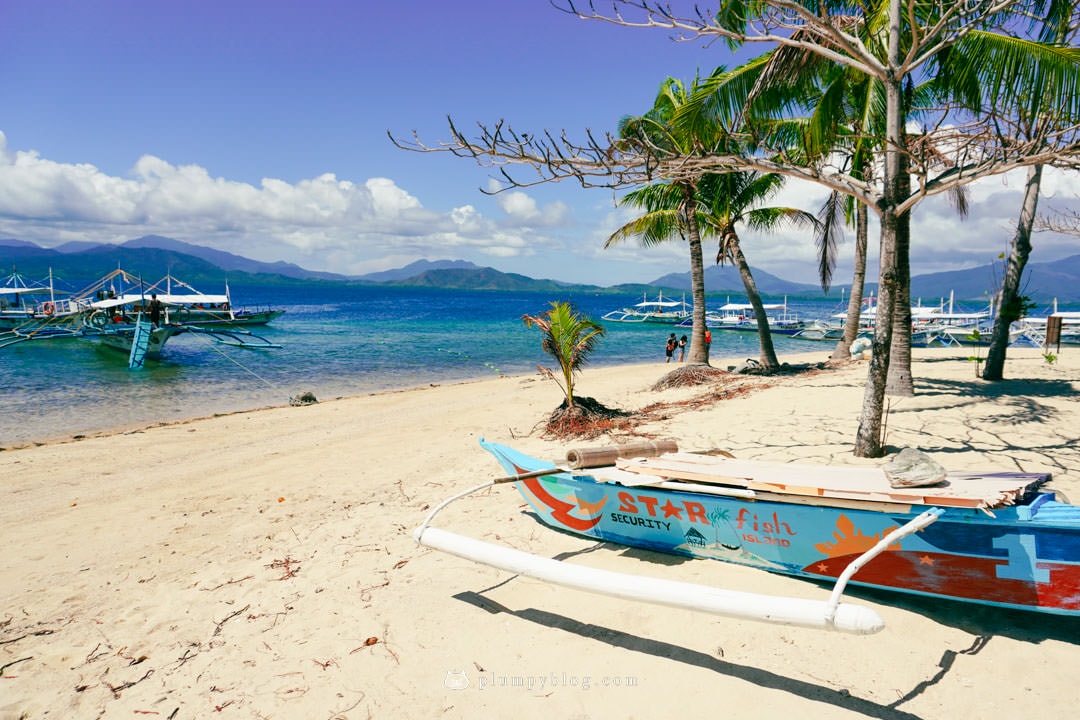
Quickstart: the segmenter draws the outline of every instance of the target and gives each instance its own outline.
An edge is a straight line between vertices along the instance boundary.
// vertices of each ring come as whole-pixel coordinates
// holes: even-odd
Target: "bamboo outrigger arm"
[[[929,510],[890,534],[874,547],[852,562],[837,581],[829,601],[820,601],[727,590],[709,586],[622,573],[576,565],[478,540],[429,526],[435,516],[453,501],[497,484],[568,471],[559,468],[551,468],[486,482],[449,498],[434,508],[414,532],[414,537],[419,544],[495,568],[576,589],[621,598],[705,612],[727,617],[866,635],[878,632],[884,628],[884,621],[873,609],[839,601],[852,574],[892,544],[937,520],[942,510]]]

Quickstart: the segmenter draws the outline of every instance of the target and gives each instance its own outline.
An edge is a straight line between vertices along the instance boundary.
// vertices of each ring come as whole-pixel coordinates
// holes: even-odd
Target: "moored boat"
[[[847,583],[905,593],[1008,608],[1080,617],[1080,508],[1058,500],[1045,486],[1051,476],[1040,472],[952,472],[934,486],[895,486],[881,468],[831,467],[749,461],[691,453],[668,453],[655,457],[614,459],[614,466],[586,470],[558,467],[500,444],[480,442],[494,455],[541,521],[555,529],[606,542],[696,558],[716,559],[817,581],[837,581],[828,606],[834,620],[838,599]],[[470,550],[456,551],[451,538],[442,549],[470,558]],[[555,569],[546,569],[551,580],[559,583]],[[750,617],[753,613],[746,607],[734,615]],[[814,626],[809,615],[799,623]]]
[[[646,294],[642,301],[632,306],[609,312],[603,315],[600,319],[611,322],[622,322],[676,324],[692,317],[690,307],[685,300],[665,300],[661,292],[656,300],[649,300]]]
[[[100,312],[90,316],[92,321],[82,328],[81,335],[103,346],[128,354],[129,367],[135,368],[142,367],[146,360],[161,360],[166,343],[171,338],[190,329],[181,325],[154,325],[140,315],[130,322],[126,321],[117,323],[98,323],[97,319],[101,317]]]
[[[1028,336],[1034,340],[1036,345],[1046,345],[1048,318],[1059,318],[1058,323],[1059,331],[1057,341],[1062,344],[1080,344],[1080,312],[1070,311],[1059,311],[1055,308],[1051,314],[1044,316],[1026,317],[1017,323]]]
[[[238,319],[239,315],[233,312],[227,286],[225,295],[206,295],[169,276],[154,286],[145,286],[125,271],[117,269],[81,292],[48,303],[46,310],[0,332],[0,348],[32,340],[79,338],[127,353],[129,368],[141,368],[147,360],[161,360],[167,342],[173,337],[186,333],[200,335],[222,344],[255,349],[277,348],[281,346],[253,333],[241,325],[264,324],[284,311],[268,310]],[[173,283],[189,292],[173,292]],[[159,284],[165,291],[157,292]]]
[[[759,329],[753,304],[747,303],[735,303],[727,302],[716,311],[706,312],[706,326],[710,329],[755,332]],[[812,323],[799,319],[796,313],[789,311],[786,299],[784,303],[763,304],[762,308],[765,312],[770,332],[776,334],[795,335]],[[689,326],[693,321],[688,320],[679,324]]]
[[[0,287],[0,331],[8,331],[32,321],[43,323],[72,312],[73,308],[70,293],[57,290],[53,285],[51,273],[47,282],[29,281],[16,271],[8,276]]]
[[[107,311],[118,307],[125,308],[128,313],[148,310],[150,298],[155,297],[161,304],[162,317],[165,323],[172,324],[206,326],[231,326],[264,325],[285,313],[285,310],[265,307],[253,308],[234,308],[228,283],[226,281],[224,294],[211,294],[202,292],[169,274],[157,282],[146,286],[124,270],[115,270],[81,293],[92,307]],[[130,288],[123,292],[116,291],[115,285]]]
[[[843,335],[843,328],[842,324],[829,322],[824,320],[814,320],[792,335],[793,338],[816,341],[828,341],[839,340]]]

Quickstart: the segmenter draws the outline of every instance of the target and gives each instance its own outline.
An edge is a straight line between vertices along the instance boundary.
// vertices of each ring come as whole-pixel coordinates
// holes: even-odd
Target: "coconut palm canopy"
[[[420,151],[447,151],[498,169],[509,188],[573,178],[586,187],[635,187],[652,182],[695,183],[705,174],[753,170],[804,179],[853,198],[878,216],[880,232],[879,315],[891,318],[904,289],[909,260],[904,225],[907,213],[930,195],[952,192],[976,180],[1033,165],[1075,163],[1080,144],[1080,50],[1062,41],[1055,28],[1076,28],[1080,12],[1078,0],[1003,0],[975,3],[926,3],[919,0],[881,0],[868,4],[813,0],[722,0],[715,15],[646,0],[613,0],[611,15],[563,1],[555,5],[584,19],[629,27],[659,29],[691,39],[720,40],[732,48],[750,45],[796,52],[803,60],[785,64],[784,73],[761,76],[764,86],[777,77],[851,73],[871,81],[874,120],[851,128],[851,137],[866,139],[866,152],[873,153],[872,172],[832,151],[834,136],[823,121],[815,133],[791,134],[789,119],[806,115],[798,104],[770,106],[755,99],[770,96],[746,82],[740,122],[720,128],[697,125],[698,139],[673,126],[661,133],[639,132],[633,138],[587,132],[584,141],[574,142],[567,133],[522,133],[503,122],[479,126],[479,137],[466,136],[450,121],[451,141],[431,147],[416,139],[401,146]],[[877,323],[854,454],[871,458],[884,453],[884,398],[893,334],[892,323]],[[908,141],[905,130],[913,108],[913,87],[933,79],[937,102],[922,108],[918,141]],[[845,93],[822,94],[823,107],[843,107]],[[509,169],[517,165],[529,166],[533,174],[519,179]],[[816,138],[816,145],[796,138]]]

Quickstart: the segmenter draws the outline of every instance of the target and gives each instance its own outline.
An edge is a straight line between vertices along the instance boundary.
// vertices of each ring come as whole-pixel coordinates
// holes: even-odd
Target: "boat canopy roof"
[[[744,311],[753,310],[753,305],[746,303],[727,303],[719,308],[720,310],[729,312],[734,311]],[[783,304],[763,304],[762,307],[766,310],[772,310],[785,309],[787,305]]]
[[[911,306],[911,316],[913,321],[972,321],[984,319],[991,317],[990,311],[984,311],[960,313],[947,313],[936,307]],[[860,314],[861,318],[875,318],[877,314],[877,305],[870,308],[861,310]],[[844,311],[832,314],[833,318],[841,319],[846,318],[848,312]]]
[[[5,286],[0,288],[0,295],[12,295],[35,294],[48,294],[53,291],[49,287],[33,286]],[[58,291],[54,291],[58,294],[68,294]]]
[[[189,306],[198,304],[207,305],[213,305],[227,303],[229,299],[228,295],[192,294],[158,294],[157,299],[165,305],[182,305]],[[111,298],[91,302],[91,307],[99,309],[109,309],[125,305],[140,303],[148,303],[151,299],[150,294],[138,293],[130,293]]]
[[[1080,312],[1063,311],[1053,313],[1048,317],[1058,317],[1062,319],[1063,325],[1069,325],[1080,324]],[[1031,325],[1045,325],[1047,321],[1047,317],[1023,317],[1021,322]]]
[[[685,304],[681,301],[645,301],[634,304],[634,307],[639,308],[671,308],[683,306]]]

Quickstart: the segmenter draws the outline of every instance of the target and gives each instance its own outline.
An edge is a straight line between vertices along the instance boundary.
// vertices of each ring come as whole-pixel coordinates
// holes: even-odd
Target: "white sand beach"
[[[856,591],[851,595],[887,621],[882,633],[861,637],[738,621],[585,594],[515,576],[417,546],[410,534],[432,506],[456,492],[503,473],[476,441],[482,436],[542,457],[560,459],[567,445],[542,438],[535,428],[562,399],[555,384],[534,375],[443,385],[228,415],[0,451],[0,541],[6,563],[0,593],[0,718],[467,718],[706,717],[734,708],[744,716],[821,718],[1066,718],[1076,716],[1075,668],[1080,660],[1080,621]],[[1080,349],[1065,347],[1052,365],[1037,350],[1009,349],[1005,383],[978,381],[969,351],[915,350],[915,398],[891,398],[887,421],[888,446],[921,448],[948,469],[1049,470],[1066,497],[1080,502]],[[851,456],[866,374],[865,362],[805,374],[744,381],[758,388],[724,399],[702,399],[717,389],[649,390],[670,364],[584,369],[577,392],[626,411],[680,400],[637,431],[678,440],[682,449],[726,448],[738,457],[819,463],[881,464]],[[439,516],[439,526],[530,552],[598,567],[757,592],[825,599],[829,591],[816,584],[722,563],[691,561],[601,544],[551,531],[532,519],[514,488],[501,486],[458,502]],[[825,361],[831,344],[783,361]]]

